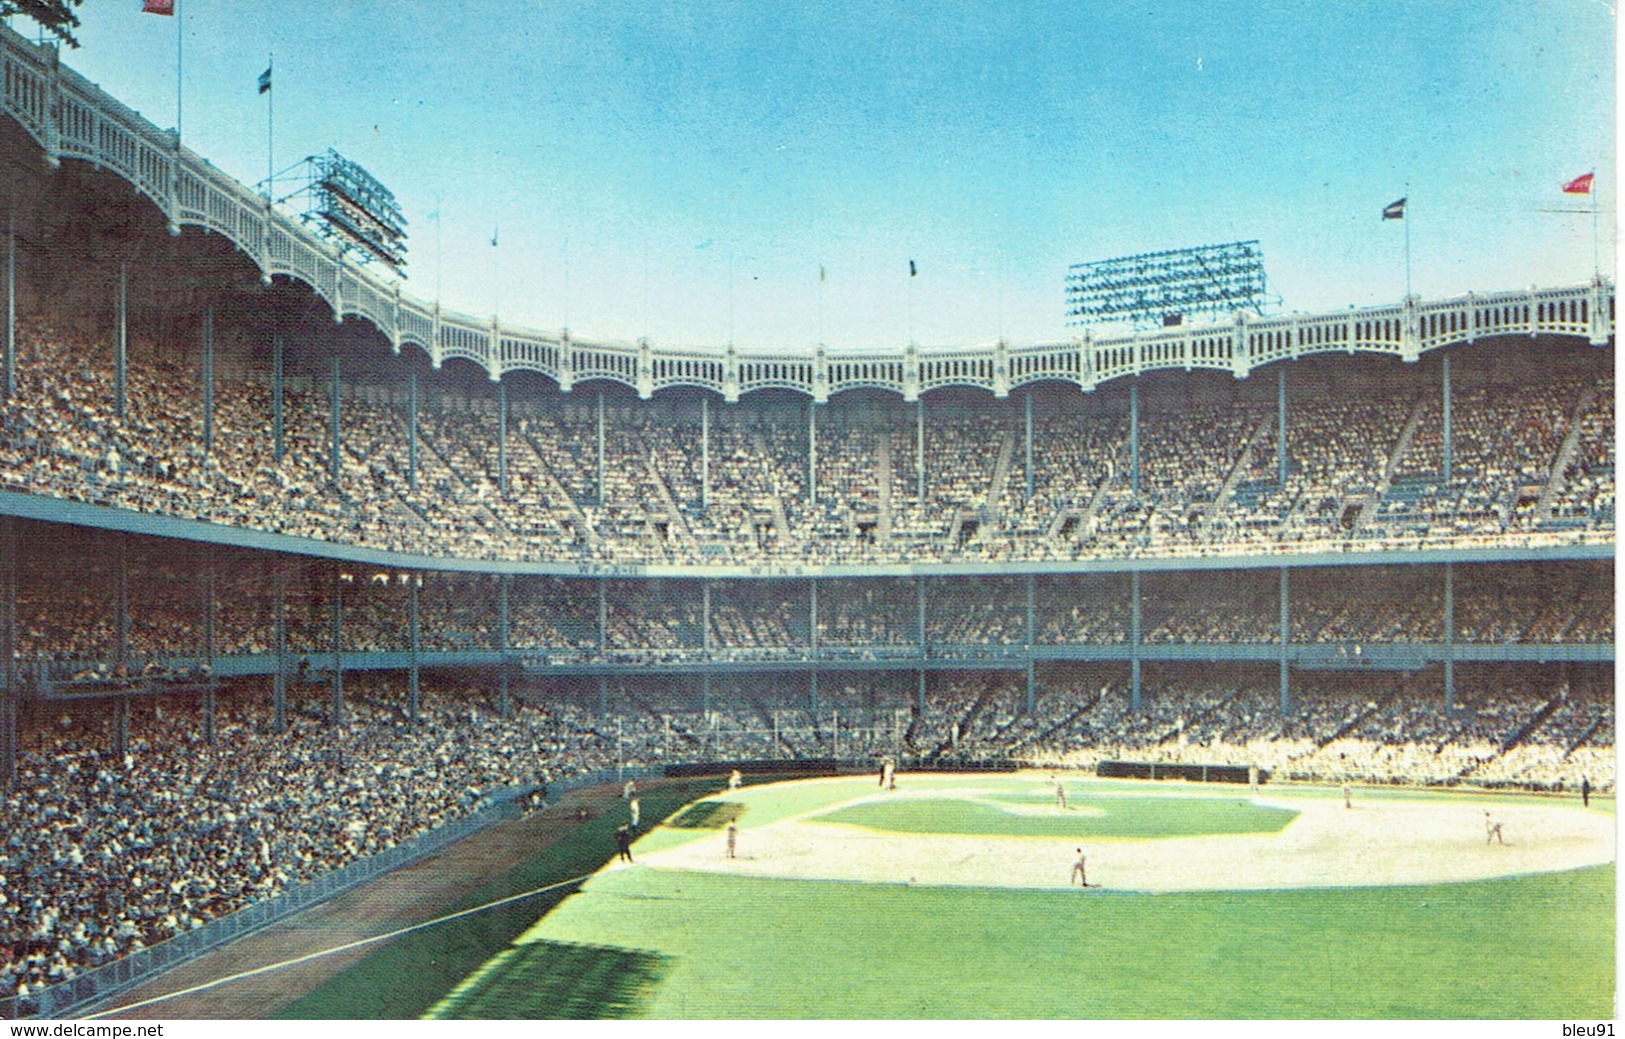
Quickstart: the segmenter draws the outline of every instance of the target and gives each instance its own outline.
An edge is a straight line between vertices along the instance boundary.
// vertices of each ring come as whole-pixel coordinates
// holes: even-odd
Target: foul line
[[[389,939],[528,898],[559,888],[580,883],[593,875],[587,874],[559,882],[375,936],[241,972],[181,990],[86,1015],[80,1020],[95,1020],[111,1014],[126,1012],[204,991],[218,986]]]

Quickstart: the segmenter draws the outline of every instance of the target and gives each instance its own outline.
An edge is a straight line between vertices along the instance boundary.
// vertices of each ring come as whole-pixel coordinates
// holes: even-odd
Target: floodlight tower
[[[1262,315],[1266,305],[1278,302],[1267,295],[1262,253],[1257,240],[1140,254],[1071,265],[1066,278],[1066,309],[1069,325],[1089,325],[1104,321],[1129,321],[1137,328],[1181,325],[1189,314],[1204,314],[1215,320],[1224,320],[1237,311],[1251,310]]]

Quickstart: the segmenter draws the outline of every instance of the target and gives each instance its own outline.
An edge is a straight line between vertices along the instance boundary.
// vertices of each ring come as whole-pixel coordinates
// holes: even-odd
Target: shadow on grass
[[[671,957],[636,950],[575,943],[537,941],[508,949],[497,956],[468,986],[443,999],[429,1014],[432,1019],[481,1020],[560,1020],[612,1019],[634,1017],[667,972]]]
[[[576,890],[574,885],[401,936],[281,1010],[277,1019],[417,1019],[468,976]],[[441,907],[446,914],[593,873],[617,853],[614,835],[624,813],[611,811],[587,819],[561,838],[456,903]],[[715,792],[722,782],[696,781],[640,793],[642,819],[650,828],[696,798]]]

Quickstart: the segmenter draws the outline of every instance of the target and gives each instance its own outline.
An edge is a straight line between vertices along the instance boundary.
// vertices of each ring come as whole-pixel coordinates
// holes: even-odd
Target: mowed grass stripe
[[[591,945],[542,941],[506,950],[426,1014],[430,1019],[487,1020],[541,1019],[580,1020],[633,1017],[665,971],[665,958],[640,951]]]
[[[400,937],[284,1008],[276,1017],[282,1019],[417,1019],[461,982],[528,929],[543,914],[571,894],[566,888]],[[545,848],[444,911],[452,912],[591,873],[615,855],[614,831],[627,817],[617,801],[615,807],[575,828],[570,835]],[[690,803],[696,796],[719,789],[720,781],[697,781],[691,784],[649,790],[640,795],[642,818],[651,826]]]
[[[1236,800],[1197,798],[1071,799],[1072,811],[1035,798],[1027,802],[1043,814],[1017,814],[988,803],[945,796],[876,801],[852,805],[811,817],[812,822],[844,824],[900,833],[1073,839],[1126,838],[1154,838],[1277,833],[1299,815],[1295,811]]]
[[[1614,866],[1451,885],[1149,895],[914,887],[825,881],[774,880],[638,868],[605,873],[554,911],[533,933],[544,940],[600,943],[651,950],[670,958],[671,972],[639,1014],[656,1018],[1594,1018],[1611,1016],[1614,996]]]

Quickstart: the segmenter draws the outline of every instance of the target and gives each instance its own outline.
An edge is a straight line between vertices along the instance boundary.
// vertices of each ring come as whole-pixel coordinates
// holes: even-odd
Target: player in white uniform
[[[1077,858],[1072,867],[1071,880],[1069,880],[1069,887],[1072,880],[1076,880],[1081,887],[1087,888],[1086,869],[1086,857],[1081,848],[1077,848]]]

